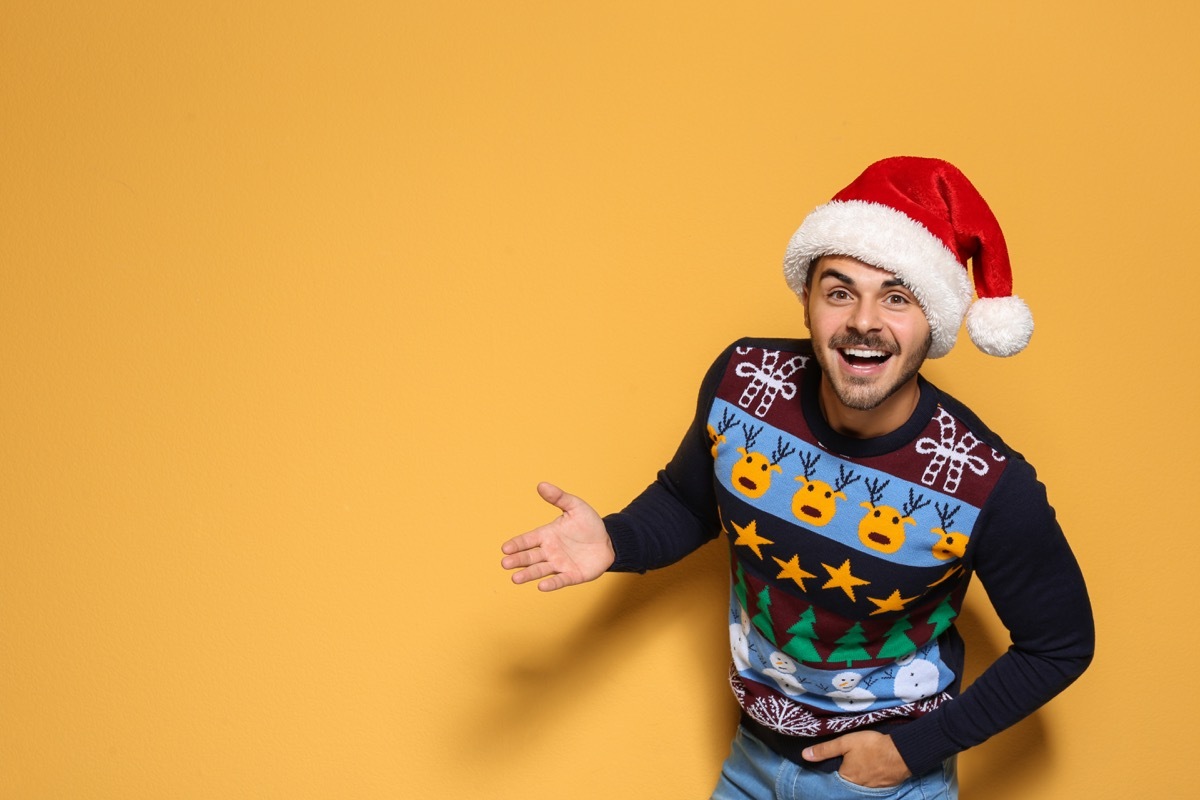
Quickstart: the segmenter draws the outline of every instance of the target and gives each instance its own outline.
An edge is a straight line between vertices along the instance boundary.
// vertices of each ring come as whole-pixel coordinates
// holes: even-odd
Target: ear
[[[805,327],[811,331],[811,326],[809,314],[809,289],[806,284],[802,289],[800,297],[803,309],[803,314]]]

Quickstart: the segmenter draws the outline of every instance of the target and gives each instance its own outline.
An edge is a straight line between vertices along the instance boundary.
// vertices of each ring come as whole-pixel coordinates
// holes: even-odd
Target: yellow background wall
[[[498,565],[500,541],[551,518],[533,488],[545,478],[613,511],[651,480],[689,421],[698,380],[712,357],[737,335],[801,335],[801,313],[779,277],[784,245],[801,218],[879,156],[936,154],[960,165],[990,200],[1009,236],[1018,286],[1039,324],[1031,349],[1013,360],[986,359],[965,343],[926,374],[966,401],[1037,465],[1089,578],[1101,638],[1094,668],[1048,709],[962,759],[965,798],[1176,797],[1188,787],[1197,737],[1196,532],[1196,192],[1200,174],[1199,12],[1181,2],[636,2],[23,2],[4,0],[0,37],[0,798],[707,797],[736,719],[724,678],[726,581],[717,545],[670,570],[548,595],[513,585]],[[1006,644],[978,588],[964,617],[975,673]]]

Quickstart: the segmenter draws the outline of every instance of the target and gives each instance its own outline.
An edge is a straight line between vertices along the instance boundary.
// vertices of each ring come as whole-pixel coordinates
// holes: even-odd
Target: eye
[[[832,493],[828,491],[824,493],[824,497],[828,499],[829,498],[830,498]]]
[[[745,460],[748,464],[753,462],[752,456],[747,456]]]

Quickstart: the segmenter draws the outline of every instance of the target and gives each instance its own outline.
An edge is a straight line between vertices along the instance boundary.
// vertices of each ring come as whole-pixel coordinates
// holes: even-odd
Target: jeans
[[[886,798],[890,800],[958,800],[958,787],[955,757],[948,759],[941,768],[919,777],[911,777],[898,786],[883,788],[867,788],[848,782],[836,772],[825,773],[796,764],[780,756],[740,727],[733,741],[731,753],[723,765],[721,775],[710,800],[859,800],[863,798]]]

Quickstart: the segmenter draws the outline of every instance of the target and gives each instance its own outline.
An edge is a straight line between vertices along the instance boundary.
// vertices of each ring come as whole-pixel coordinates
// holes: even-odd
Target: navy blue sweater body
[[[1021,720],[1071,683],[1090,663],[1094,645],[1093,617],[1082,575],[1032,467],[960,403],[921,378],[919,406],[902,428],[872,440],[841,436],[825,422],[816,399],[821,376],[808,340],[743,339],[723,351],[702,381],[696,415],[675,455],[650,486],[621,512],[604,517],[617,557],[612,571],[643,571],[672,564],[720,534],[729,540],[731,683],[749,730],[782,754],[799,762],[803,747],[858,729],[890,733],[911,772],[918,775]],[[1013,643],[966,691],[961,689],[964,647],[954,625],[969,583],[977,574]]]

